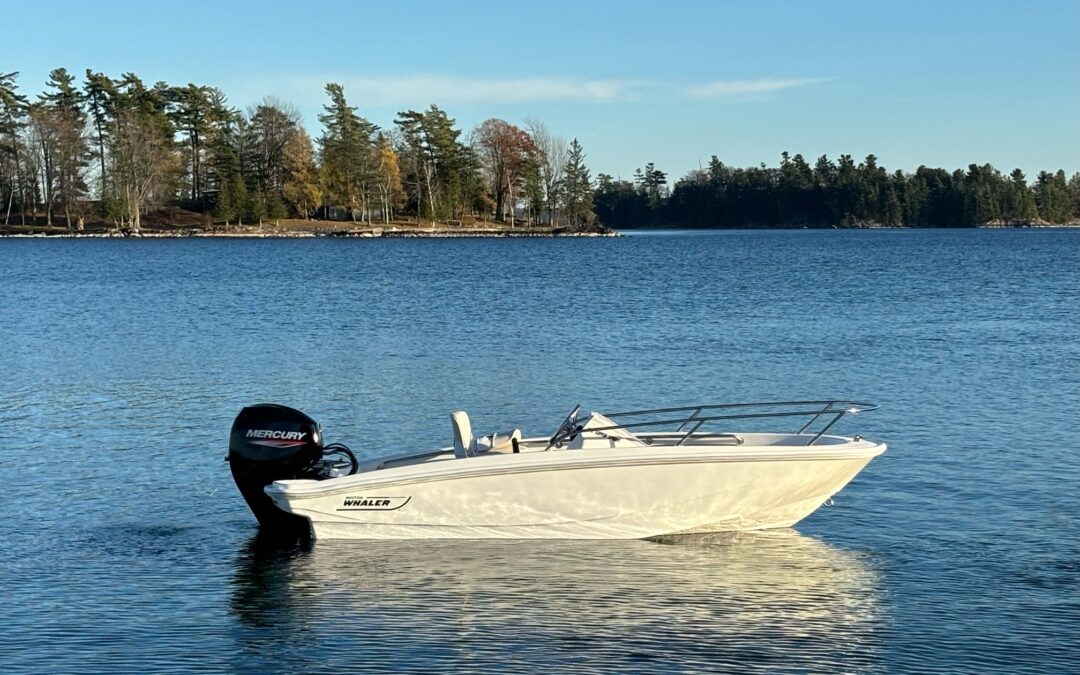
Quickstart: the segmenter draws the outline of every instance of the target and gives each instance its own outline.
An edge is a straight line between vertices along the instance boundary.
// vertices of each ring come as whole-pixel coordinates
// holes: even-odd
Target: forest
[[[779,167],[733,168],[713,156],[706,167],[692,171],[669,187],[667,174],[650,163],[635,172],[632,182],[599,173],[594,197],[595,211],[601,223],[617,229],[644,227],[725,228],[905,226],[910,227],[967,227],[985,225],[1067,224],[1080,222],[1080,172],[1067,179],[1064,171],[1041,171],[1030,185],[1020,168],[1006,175],[988,164],[971,164],[966,170],[920,167],[913,173],[885,170],[872,154],[857,164],[850,155],[840,155],[836,162],[823,155],[811,166],[802,155],[783,152]]]
[[[350,220],[365,223],[388,223],[402,217],[445,223],[479,218],[509,224],[577,228],[593,223],[592,184],[581,145],[552,133],[538,120],[527,120],[523,128],[493,117],[465,133],[445,111],[433,104],[428,109],[400,111],[390,129],[382,129],[357,113],[340,84],[327,83],[318,139],[311,139],[296,107],[271,97],[242,111],[230,105],[224,93],[213,86],[147,84],[131,72],[115,78],[88,69],[82,83],[64,68],[52,70],[44,91],[33,100],[19,90],[18,73],[0,73],[0,213],[4,226],[34,224],[79,231],[94,218],[118,230],[139,233],[146,214],[163,206],[176,206],[230,226],[286,218]]]
[[[849,155],[821,156],[811,166],[802,155],[784,152],[777,167],[730,168],[717,157],[669,185],[668,175],[650,162],[625,181],[602,173],[591,179],[581,144],[552,133],[538,120],[527,118],[522,126],[493,117],[465,131],[439,106],[399,112],[389,128],[381,128],[358,113],[339,83],[327,83],[318,138],[311,139],[296,107],[271,96],[242,110],[231,105],[223,91],[206,85],[147,84],[133,72],[114,77],[87,69],[82,83],[64,68],[56,68],[35,98],[21,92],[17,72],[0,73],[0,216],[3,228],[37,226],[79,232],[89,223],[124,232],[140,232],[146,215],[164,207],[175,207],[226,227],[287,218],[341,220],[375,225],[407,219],[447,224],[488,221],[509,225],[581,228],[599,224],[618,229],[649,227],[704,228],[1029,225],[1080,223],[1080,173],[1041,171],[1031,182],[1019,168],[1006,175],[987,163],[954,170],[921,166],[912,173],[886,170],[873,154],[858,163]]]

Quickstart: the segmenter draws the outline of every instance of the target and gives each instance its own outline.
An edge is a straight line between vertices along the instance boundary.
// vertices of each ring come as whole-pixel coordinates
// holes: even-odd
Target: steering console
[[[550,439],[545,451],[549,450],[553,447],[573,439],[582,428],[578,424],[578,418],[581,408],[580,404],[574,407],[559,426]]]

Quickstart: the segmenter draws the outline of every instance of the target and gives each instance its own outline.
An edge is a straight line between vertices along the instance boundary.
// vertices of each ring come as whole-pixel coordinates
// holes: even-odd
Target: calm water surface
[[[147,240],[0,240],[0,588],[0,662],[5,672],[219,672],[450,671],[1075,672],[1080,652],[1080,231],[670,232],[608,240]],[[282,548],[262,540],[223,463],[231,419],[244,404],[271,400],[300,407],[364,456],[450,444],[449,409],[466,407],[479,431],[518,425],[528,434],[548,434],[573,404],[603,410],[712,402],[833,397],[878,401],[882,410],[845,422],[841,431],[884,439],[891,447],[835,499],[793,530],[652,542],[326,542]]]

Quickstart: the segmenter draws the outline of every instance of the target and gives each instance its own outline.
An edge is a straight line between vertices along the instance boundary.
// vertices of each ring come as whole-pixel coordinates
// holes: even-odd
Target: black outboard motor
[[[322,434],[318,423],[299,410],[276,404],[260,404],[244,408],[236,418],[231,430],[228,461],[236,484],[262,527],[272,535],[295,536],[306,536],[310,530],[307,519],[286,512],[278,508],[264,492],[264,487],[277,480],[301,478],[319,478],[319,466],[324,454]]]

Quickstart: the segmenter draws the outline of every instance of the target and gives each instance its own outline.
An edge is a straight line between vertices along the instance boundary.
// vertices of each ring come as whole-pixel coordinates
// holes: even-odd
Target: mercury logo
[[[289,432],[277,430],[261,429],[248,429],[246,436],[248,438],[271,439],[294,441],[303,440],[307,433],[305,432]]]
[[[267,447],[283,449],[284,448],[292,448],[304,445],[307,432],[287,431],[263,429],[249,429],[246,434],[246,438],[249,439],[251,444]]]

